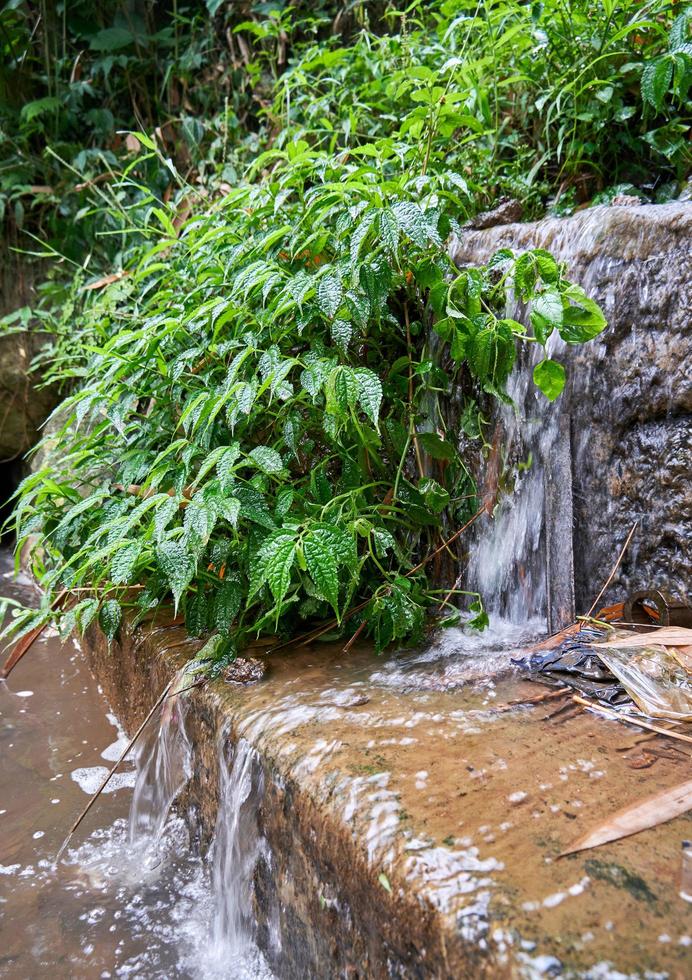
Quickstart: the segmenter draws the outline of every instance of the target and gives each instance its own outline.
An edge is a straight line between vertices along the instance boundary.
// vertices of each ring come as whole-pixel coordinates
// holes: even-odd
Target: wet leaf
[[[557,362],[550,359],[545,359],[535,366],[533,373],[533,380],[536,385],[550,401],[554,401],[561,393],[564,387],[566,378],[565,370],[563,366]]]
[[[649,647],[655,645],[687,647],[692,644],[692,629],[680,627],[663,627],[649,632],[632,634],[626,636],[618,635],[613,638],[589,644],[594,647],[627,648]]]
[[[157,551],[158,564],[165,575],[174,597],[175,607],[176,612],[181,595],[192,579],[195,573],[196,563],[192,554],[181,544],[177,542],[168,541],[161,544]]]
[[[115,637],[122,621],[122,609],[118,601],[114,599],[109,599],[102,606],[99,613],[99,621],[104,633],[110,642]]]
[[[339,585],[336,560],[331,547],[332,542],[323,529],[315,529],[304,541],[303,549],[308,571],[316,587],[333,608],[338,618],[338,591]]]
[[[658,825],[685,813],[692,809],[692,779],[677,786],[667,789],[618,811],[574,842],[562,852],[561,856],[588,849],[629,836]]]

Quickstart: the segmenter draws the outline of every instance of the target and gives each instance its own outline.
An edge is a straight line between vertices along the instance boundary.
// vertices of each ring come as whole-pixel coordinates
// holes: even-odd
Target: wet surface
[[[85,820],[57,869],[52,863],[68,829],[126,743],[79,649],[70,641],[63,646],[55,636],[43,636],[14,670],[7,685],[0,686],[0,978],[98,978],[121,977],[165,978],[227,977],[257,980],[270,976],[255,950],[248,949],[235,961],[222,934],[213,931],[215,908],[209,865],[191,852],[183,819],[171,818],[156,851],[131,838],[127,820],[135,777],[133,763],[125,764]],[[27,582],[11,582],[9,557],[0,553],[0,594],[26,599],[32,594]]]
[[[651,976],[683,978],[692,972],[692,906],[678,895],[682,840],[692,836],[692,816],[683,817],[633,838],[560,860],[559,853],[589,828],[623,806],[690,778],[690,748],[577,710],[561,711],[564,701],[504,710],[508,702],[547,690],[508,672],[509,651],[484,654],[501,676],[478,678],[484,653],[459,650],[450,662],[453,635],[445,641],[446,658],[410,653],[379,661],[366,649],[345,656],[340,648],[326,646],[272,658],[269,679],[244,698],[224,691],[224,701],[235,714],[238,731],[348,828],[380,886],[434,906],[452,933],[494,955],[498,967],[513,961],[524,976],[558,975],[593,977]],[[462,684],[464,662],[470,679]]]
[[[562,859],[559,853],[590,828],[624,806],[689,779],[690,747],[583,711],[562,701],[512,708],[509,702],[549,690],[519,676],[511,665],[528,636],[513,644],[511,628],[502,625],[481,638],[450,631],[427,651],[405,651],[381,657],[357,645],[346,655],[338,644],[317,644],[273,654],[257,649],[247,651],[267,663],[266,680],[244,689],[220,681],[192,694],[190,716],[197,756],[191,789],[196,822],[213,826],[218,790],[214,781],[218,744],[207,735],[229,721],[232,741],[240,737],[256,748],[266,770],[267,791],[261,816],[270,852],[261,875],[266,880],[258,917],[278,921],[286,957],[294,956],[286,976],[341,975],[364,930],[368,936],[366,977],[391,975],[378,957],[377,942],[404,977],[559,976],[606,980],[685,980],[692,972],[692,906],[679,896],[682,840],[692,837],[692,815],[687,815],[636,836]],[[200,644],[184,640],[184,630],[159,624],[144,628],[121,651],[126,690],[137,690],[143,676],[153,677],[155,689]],[[305,946],[319,950],[319,969],[303,967]],[[110,676],[98,646],[94,652],[100,677]],[[331,974],[328,956],[341,964]]]

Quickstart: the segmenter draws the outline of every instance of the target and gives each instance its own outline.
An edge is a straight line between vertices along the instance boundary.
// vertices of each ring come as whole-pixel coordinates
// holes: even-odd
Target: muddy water
[[[246,942],[239,954],[214,924],[218,902],[214,899],[211,868],[192,852],[182,819],[169,819],[155,850],[144,853],[136,829],[143,810],[134,808],[134,820],[128,820],[135,780],[134,765],[126,765],[92,810],[57,869],[53,863],[67,830],[124,746],[123,736],[78,648],[71,642],[63,646],[55,636],[43,637],[12,673],[9,685],[0,686],[0,977],[12,978],[207,977],[261,978],[269,976],[256,950]],[[26,600],[32,593],[28,583],[11,581],[9,556],[0,554],[0,594]]]

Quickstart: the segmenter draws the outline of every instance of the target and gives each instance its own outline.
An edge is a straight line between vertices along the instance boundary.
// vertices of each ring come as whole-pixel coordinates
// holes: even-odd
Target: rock
[[[573,473],[575,583],[577,611],[586,611],[608,573],[635,519],[640,525],[603,604],[642,588],[659,587],[682,598],[692,592],[692,570],[689,562],[692,509],[692,332],[689,319],[690,273],[689,253],[692,236],[692,203],[671,204],[588,208],[569,218],[555,218],[480,231],[465,231],[462,238],[451,243],[451,255],[459,266],[484,263],[498,248],[545,248],[566,264],[566,274],[602,305],[610,325],[600,337],[583,347],[562,349],[557,356],[566,362],[569,382],[562,408],[570,413]]]
[[[626,206],[630,207],[635,206],[639,206],[643,203],[641,199],[635,195],[621,194],[617,194],[611,201],[611,206]]]
[[[38,440],[40,427],[56,403],[56,396],[54,390],[38,388],[40,378],[30,372],[31,361],[42,345],[42,337],[26,333],[17,333],[0,337],[0,402],[2,409],[0,420],[0,460],[5,461],[23,456]]]
[[[57,393],[53,390],[40,387],[40,377],[30,371],[31,362],[46,341],[46,334],[25,332],[10,333],[7,327],[0,327],[0,427],[0,462],[20,459],[39,439],[38,429],[57,402]],[[9,249],[8,243],[0,243],[0,318],[32,303],[35,298],[33,285],[41,270],[39,264],[20,260]]]
[[[495,208],[477,215],[469,221],[468,227],[475,229],[485,229],[496,226],[516,222],[521,220],[523,209],[521,202],[515,199],[502,199]]]
[[[265,678],[268,668],[266,664],[257,658],[252,657],[244,658],[239,657],[234,660],[226,669],[223,673],[222,677],[225,683],[239,685],[248,685],[257,683]]]

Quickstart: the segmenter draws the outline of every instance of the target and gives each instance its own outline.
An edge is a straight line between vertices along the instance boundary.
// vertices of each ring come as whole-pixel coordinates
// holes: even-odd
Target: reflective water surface
[[[134,763],[126,763],[90,812],[57,867],[54,859],[69,828],[127,742],[75,643],[63,644],[54,635],[44,635],[14,670],[7,685],[0,685],[0,978],[229,977],[253,980],[271,977],[257,950],[241,931],[224,879],[215,865],[226,866],[233,836],[205,862],[191,852],[187,831],[181,818],[162,818],[173,789],[183,781],[189,760],[180,754],[185,742],[181,704],[174,705],[161,729],[154,723],[141,747],[138,805],[130,808],[136,776]],[[26,600],[32,592],[27,580],[12,581],[10,556],[0,554],[0,593]],[[158,780],[161,799],[156,798],[147,768],[156,776],[168,765],[170,780]],[[232,767],[227,782],[226,809],[234,810]],[[248,787],[241,785],[238,791],[246,800]],[[233,929],[223,930],[229,916]]]

